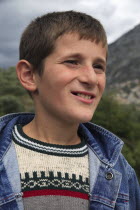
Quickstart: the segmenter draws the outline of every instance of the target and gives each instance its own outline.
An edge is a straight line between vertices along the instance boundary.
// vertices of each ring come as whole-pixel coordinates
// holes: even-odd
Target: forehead
[[[100,56],[104,58],[104,56],[106,61],[107,51],[106,47],[105,46],[104,48],[102,42],[97,43],[94,41],[89,40],[85,39],[80,39],[80,38],[79,34],[75,33],[69,33],[61,36],[56,40],[54,49],[53,54],[59,56],[75,53],[91,57],[91,56],[95,55]]]

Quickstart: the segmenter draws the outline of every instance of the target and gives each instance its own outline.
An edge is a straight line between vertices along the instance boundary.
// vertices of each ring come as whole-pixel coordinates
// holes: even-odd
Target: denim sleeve
[[[138,209],[140,210],[140,186],[135,172],[134,169],[131,168],[129,180],[129,197],[130,195],[129,199],[130,203],[129,204],[129,209],[138,210]]]

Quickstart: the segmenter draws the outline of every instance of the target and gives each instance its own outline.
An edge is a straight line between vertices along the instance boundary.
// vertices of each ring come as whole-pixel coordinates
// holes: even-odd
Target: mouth
[[[91,93],[83,91],[73,91],[72,93],[73,95],[78,96],[84,99],[90,100],[96,97],[95,96],[95,95]]]

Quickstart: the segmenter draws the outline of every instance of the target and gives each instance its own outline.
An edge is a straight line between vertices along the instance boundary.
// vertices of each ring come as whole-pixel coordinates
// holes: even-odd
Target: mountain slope
[[[125,34],[116,41],[110,45],[109,46],[109,52],[107,70],[107,90],[112,90],[110,89],[116,90],[117,94],[117,96],[122,102],[129,103],[133,103],[140,104],[140,24],[136,26],[136,27]]]

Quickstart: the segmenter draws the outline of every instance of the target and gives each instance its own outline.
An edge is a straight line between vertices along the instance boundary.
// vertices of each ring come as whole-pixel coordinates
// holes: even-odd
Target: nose
[[[90,87],[97,85],[98,85],[98,77],[96,72],[95,72],[93,67],[91,66],[86,66],[82,68],[79,76],[79,82],[84,84],[88,86],[92,86]]]

